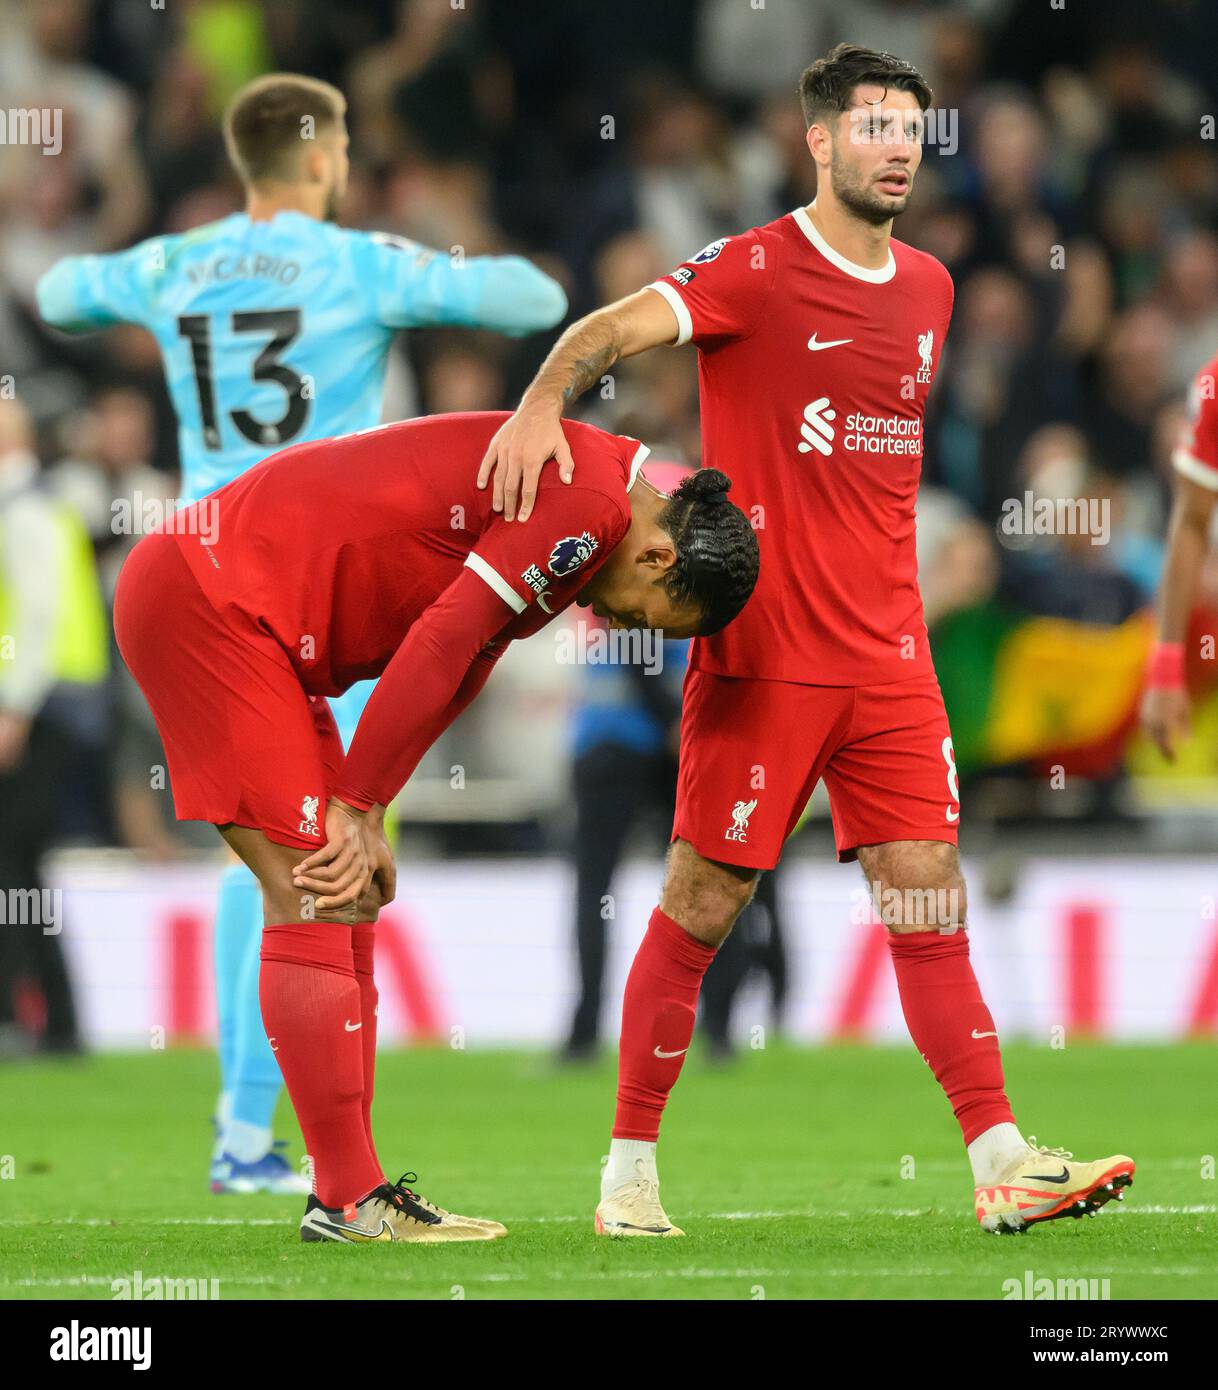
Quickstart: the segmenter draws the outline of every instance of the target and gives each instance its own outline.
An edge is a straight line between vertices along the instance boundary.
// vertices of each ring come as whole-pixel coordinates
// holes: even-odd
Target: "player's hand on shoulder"
[[[503,513],[505,520],[527,520],[533,508],[543,467],[552,459],[556,460],[563,483],[570,483],[574,472],[574,461],[561,425],[561,415],[551,405],[530,403],[526,399],[495,434],[482,461],[477,479],[479,488],[484,488],[493,476],[493,508]]]
[[[1191,723],[1187,691],[1177,687],[1151,687],[1146,691],[1141,708],[1141,726],[1165,758],[1174,763],[1178,744],[1187,740],[1191,732]]]
[[[374,867],[369,856],[364,813],[332,797],[326,812],[326,845],[296,865],[293,876],[294,886],[317,895],[315,907],[318,912],[333,912],[355,904],[366,892],[371,882]]]

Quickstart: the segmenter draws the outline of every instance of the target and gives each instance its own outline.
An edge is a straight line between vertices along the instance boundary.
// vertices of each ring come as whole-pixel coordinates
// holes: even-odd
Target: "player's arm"
[[[1188,702],[1184,679],[1186,639],[1189,619],[1196,600],[1202,567],[1208,550],[1211,523],[1218,496],[1218,472],[1213,473],[1213,484],[1206,485],[1180,473],[1177,478],[1160,599],[1159,639],[1151,660],[1141,714],[1143,727],[1166,757],[1174,761],[1177,743],[1188,736],[1190,724]]]
[[[49,325],[71,333],[86,332],[126,322],[143,322],[148,285],[164,268],[164,246],[159,241],[141,244],[119,253],[64,257],[43,274],[36,287],[36,300],[40,316]]]
[[[367,280],[375,297],[375,315],[387,327],[455,326],[488,329],[513,338],[552,328],[567,312],[567,297],[559,283],[519,255],[483,256],[464,259],[446,255],[403,238],[374,232],[361,244]]]
[[[450,700],[435,712],[431,719],[420,722],[410,733],[412,749],[406,750],[405,757],[411,764],[403,779],[403,786],[427,750],[457,719],[473,701],[483,688],[508,644],[502,641],[493,641],[478,649]],[[379,809],[383,821],[384,807],[374,805],[369,812],[370,815]]]
[[[456,718],[483,686],[503,646],[494,640],[515,614],[499,595],[471,568],[466,568],[414,623],[383,673],[359,722],[333,797],[362,814],[374,806],[390,804],[437,736]]]
[[[332,799],[342,813],[360,817],[372,807],[388,805],[409,778],[426,750],[480,691],[504,647],[503,629],[545,594],[547,613],[557,613],[571,601],[624,535],[630,518],[620,499],[592,488],[548,489],[539,512],[539,528],[510,527],[497,516],[483,532],[456,579],[412,626],[381,677],[359,722]],[[326,850],[312,858],[324,863]]]
[[[382,904],[392,901],[396,888],[396,867],[382,827],[386,809],[436,738],[456,719],[482,688],[505,646],[493,638],[514,615],[500,597],[467,568],[414,624],[387,667],[361,717],[338,784],[329,801],[326,816],[326,845],[294,867],[294,886],[319,895],[317,905],[327,911],[358,901],[374,880],[378,884]]]
[[[480,489],[494,476],[494,506],[509,522],[516,515],[519,498],[519,521],[527,520],[534,506],[541,469],[551,457],[558,461],[562,481],[570,483],[575,465],[559,422],[568,404],[602,377],[616,362],[655,347],[676,342],[680,330],[676,313],[666,298],[649,287],[590,314],[572,325],[559,339],[525,393],[514,415],[494,434],[477,476]]]

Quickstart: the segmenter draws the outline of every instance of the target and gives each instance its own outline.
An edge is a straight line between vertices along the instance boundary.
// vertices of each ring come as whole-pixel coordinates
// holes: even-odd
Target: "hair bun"
[[[693,502],[713,503],[725,500],[732,484],[727,475],[714,468],[700,468],[681,482],[674,495]]]

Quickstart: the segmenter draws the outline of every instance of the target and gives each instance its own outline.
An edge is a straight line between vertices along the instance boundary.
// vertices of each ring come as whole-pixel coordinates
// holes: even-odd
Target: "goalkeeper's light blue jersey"
[[[38,284],[38,307],[46,322],[73,333],[124,322],[142,325],[157,339],[178,421],[183,497],[191,501],[218,489],[272,452],[289,444],[368,428],[379,423],[387,356],[394,332],[400,328],[445,325],[481,327],[516,336],[552,327],[566,312],[566,297],[558,284],[520,256],[458,259],[392,235],[346,229],[287,210],[264,222],[238,214],[185,233],[153,238],[119,254],[71,256],[51,267]]]

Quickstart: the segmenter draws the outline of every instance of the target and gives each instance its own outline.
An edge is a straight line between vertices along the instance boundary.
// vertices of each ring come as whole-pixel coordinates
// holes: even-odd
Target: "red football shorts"
[[[673,837],[686,840],[705,858],[758,869],[772,868],[820,778],[827,785],[839,860],[854,860],[858,846],[903,840],[939,840],[956,844],[959,815],[958,786],[949,726],[937,679],[932,670],[906,681],[870,686],[817,686],[772,680],[722,676],[691,668],[684,684],[679,780]]]
[[[177,818],[256,828],[280,844],[315,849],[324,844],[326,800],[344,759],[341,742],[326,698],[310,696],[302,687],[281,645],[239,611],[218,611],[203,593],[173,535],[151,534],[139,542],[123,566],[116,589],[114,619],[119,649],[148,701],[164,745]]]

